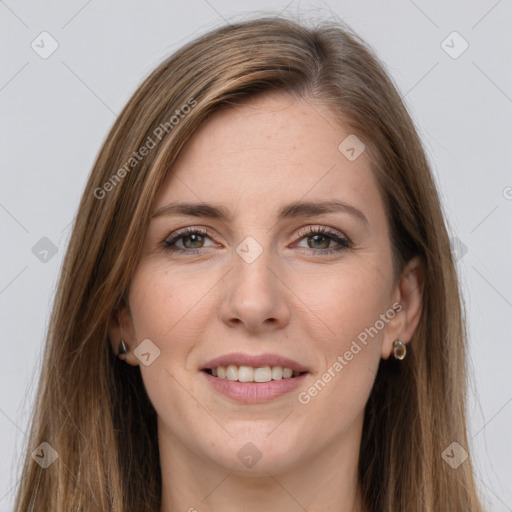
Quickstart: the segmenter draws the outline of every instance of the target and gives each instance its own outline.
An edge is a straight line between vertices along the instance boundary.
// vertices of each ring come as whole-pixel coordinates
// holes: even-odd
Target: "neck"
[[[211,512],[221,510],[225,512],[267,512],[271,510],[337,512],[365,512],[358,482],[357,467],[362,423],[353,426],[353,431],[348,433],[333,445],[326,445],[321,453],[296,459],[286,470],[274,471],[271,463],[260,467],[260,473],[241,472],[235,469],[220,466],[213,461],[189,450],[161,424],[159,419],[159,444],[162,475],[162,501],[161,512],[185,511],[190,512]]]

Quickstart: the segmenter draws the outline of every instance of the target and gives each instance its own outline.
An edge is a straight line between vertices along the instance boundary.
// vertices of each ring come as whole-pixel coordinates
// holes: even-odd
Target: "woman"
[[[373,52],[349,28],[329,22],[311,30],[293,21],[268,17],[225,26],[191,42],[159,66],[136,91],[106,139],[82,197],[64,264],[51,321],[39,392],[16,510],[208,511],[263,510],[481,512],[468,452],[465,407],[465,331],[456,275],[440,201],[418,135],[397,91]]]

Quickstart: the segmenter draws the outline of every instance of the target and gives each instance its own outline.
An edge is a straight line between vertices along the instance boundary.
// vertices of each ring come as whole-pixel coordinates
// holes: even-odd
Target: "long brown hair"
[[[425,267],[422,315],[404,361],[382,360],[366,407],[359,463],[359,482],[369,512],[481,512],[470,457],[455,469],[442,458],[443,451],[454,441],[469,452],[466,428],[466,335],[462,300],[438,193],[417,132],[397,90],[373,51],[343,23],[328,21],[309,27],[295,21],[268,16],[231,24],[212,31],[190,43],[159,65],[136,91],[113,126],[97,158],[80,203],[63,266],[51,318],[31,428],[15,510],[147,512],[159,511],[162,490],[156,430],[156,415],[143,386],[139,367],[130,367],[113,355],[108,338],[109,321],[122,301],[138,261],[155,195],[183,146],[205,120],[223,106],[266,92],[281,91],[298,98],[327,105],[351,131],[366,143],[384,200],[391,231],[396,276],[412,256],[420,255]],[[36,463],[30,454],[45,441],[60,455],[46,470]]]

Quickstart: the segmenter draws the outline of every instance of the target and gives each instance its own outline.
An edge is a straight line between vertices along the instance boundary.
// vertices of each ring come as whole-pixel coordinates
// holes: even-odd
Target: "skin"
[[[381,359],[390,357],[396,338],[409,342],[420,319],[423,270],[420,260],[413,258],[397,279],[393,276],[389,227],[382,200],[365,152],[351,162],[337,148],[350,132],[324,107],[309,100],[294,100],[275,92],[214,114],[191,138],[159,192],[154,211],[173,201],[222,204],[233,216],[232,222],[185,216],[160,215],[151,220],[144,244],[144,251],[128,292],[128,302],[117,314],[110,332],[114,350],[122,338],[131,350],[124,358],[132,366],[140,363],[132,352],[142,340],[149,338],[162,352],[149,366],[139,364],[144,383],[158,416],[158,438],[163,479],[162,512],[179,511],[323,511],[362,511],[357,473],[364,410]],[[310,372],[301,388],[262,404],[241,404],[213,390],[199,370],[208,359],[236,351],[252,354],[277,353],[305,364]],[[306,406],[298,402],[298,393],[309,388],[348,350],[357,336],[393,307],[395,301],[403,307],[383,327]],[[281,205],[299,201],[323,201],[338,198],[364,212],[368,225],[345,211],[278,221],[276,215]],[[177,254],[163,248],[161,243],[181,227],[209,228],[213,236],[179,239],[178,247],[190,251],[200,247],[200,254]],[[335,240],[297,234],[302,227],[327,227],[350,239],[351,247],[326,255],[325,250],[341,247]],[[259,243],[263,253],[249,264],[235,252],[238,245],[249,235]],[[243,466],[236,453],[249,441],[263,454],[252,468]]]

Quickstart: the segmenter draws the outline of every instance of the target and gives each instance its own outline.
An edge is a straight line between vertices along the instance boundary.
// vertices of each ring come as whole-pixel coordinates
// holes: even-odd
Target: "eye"
[[[297,234],[300,238],[305,240],[307,247],[299,245],[296,247],[303,247],[307,253],[314,256],[338,253],[351,247],[351,242],[338,232],[322,226],[315,227],[310,225],[308,228],[302,230]],[[162,243],[162,247],[167,251],[177,253],[196,254],[200,254],[203,249],[216,246],[213,242],[210,246],[204,244],[206,240],[212,241],[213,235],[207,230],[203,228],[188,227],[178,231],[167,238]],[[333,243],[337,244],[333,248]]]
[[[340,252],[351,247],[351,242],[336,231],[321,226],[317,227],[311,226],[301,231],[297,234],[307,242],[307,254],[320,255],[331,254]],[[332,242],[338,245],[333,247],[331,246]],[[299,244],[298,247],[302,247]]]
[[[200,253],[201,249],[205,248],[205,239],[211,239],[211,235],[207,230],[199,228],[186,228],[175,233],[169,238],[165,239],[162,244],[163,248],[169,251],[196,254]]]

